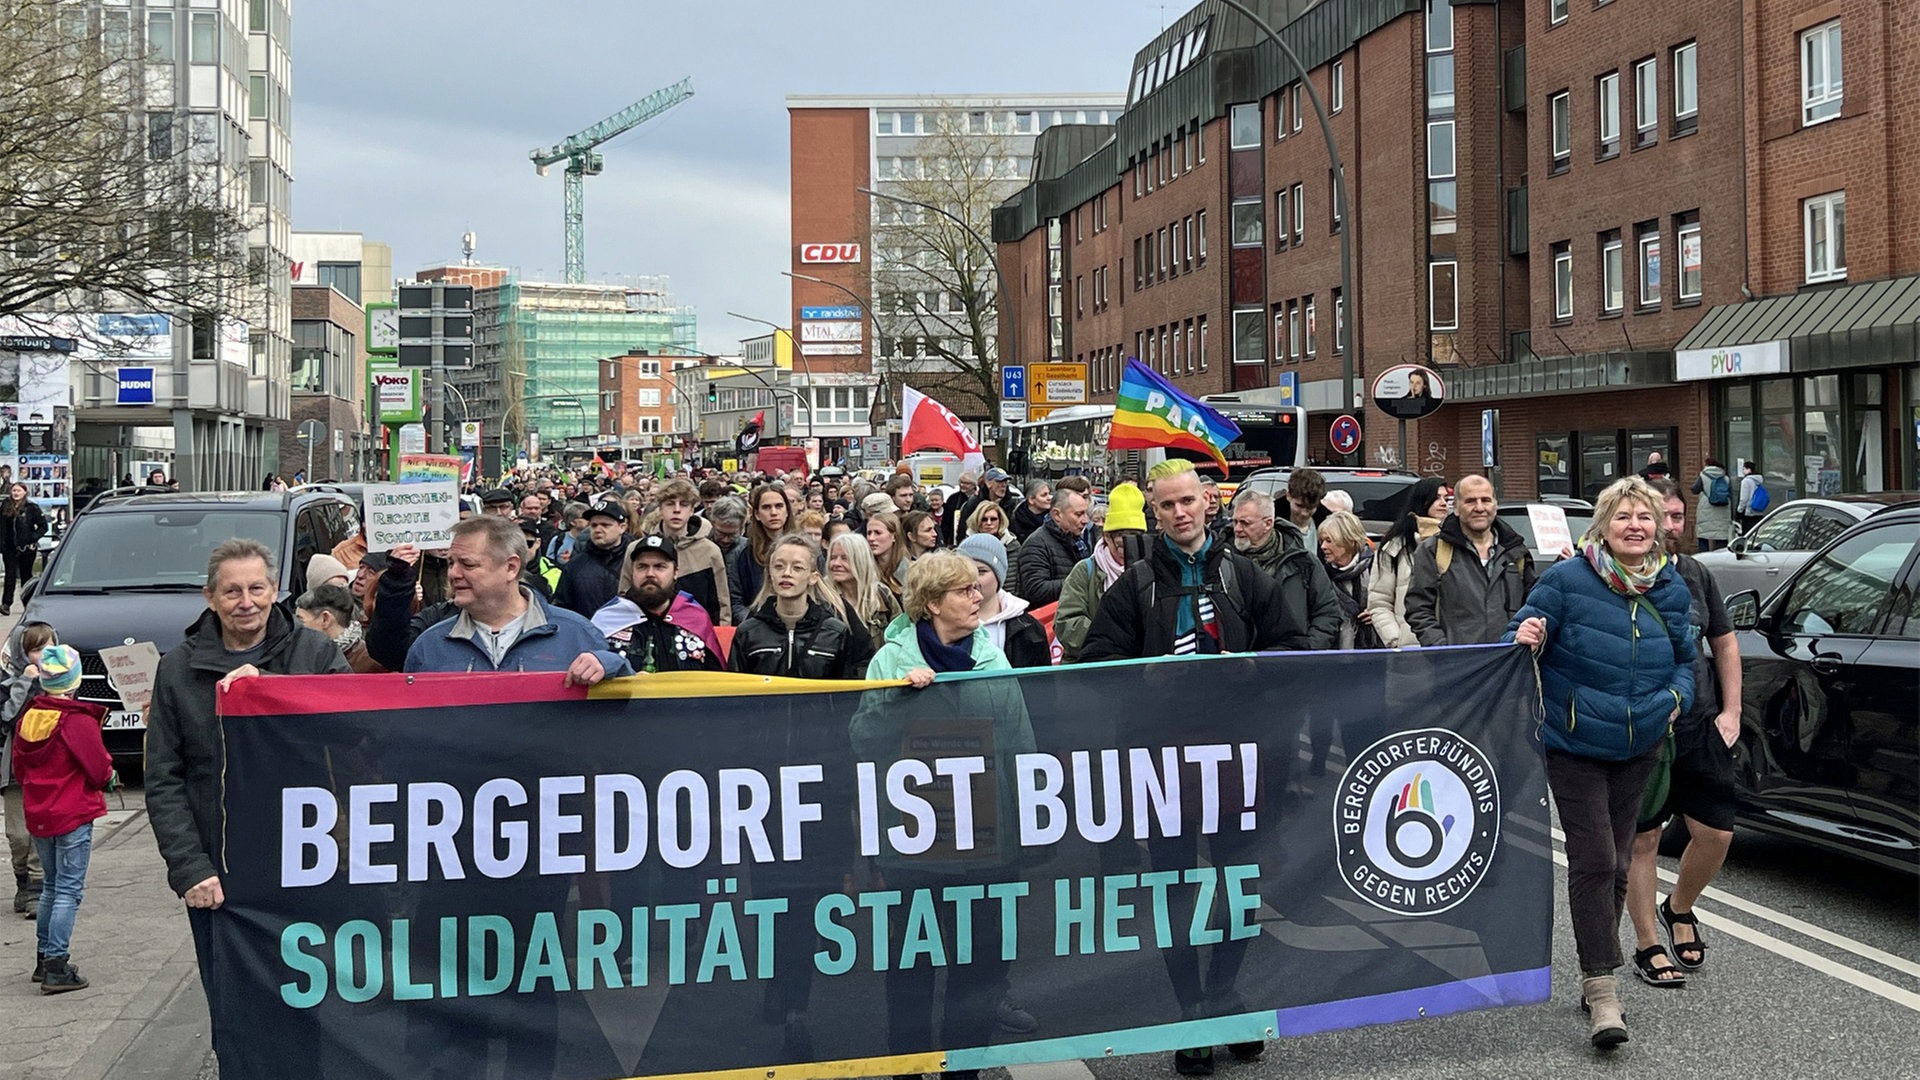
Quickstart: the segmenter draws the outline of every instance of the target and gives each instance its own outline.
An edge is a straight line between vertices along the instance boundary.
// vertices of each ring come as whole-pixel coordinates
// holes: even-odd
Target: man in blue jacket
[[[627,661],[609,649],[606,639],[583,617],[547,603],[519,582],[528,549],[518,524],[512,518],[484,515],[464,520],[453,528],[449,557],[448,583],[460,613],[425,630],[407,651],[406,672],[565,671],[569,685],[588,685],[633,673]]]

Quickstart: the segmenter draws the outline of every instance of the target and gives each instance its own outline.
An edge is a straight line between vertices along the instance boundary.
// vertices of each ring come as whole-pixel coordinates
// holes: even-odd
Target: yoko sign
[[[858,263],[862,261],[861,245],[857,243],[802,243],[799,248],[799,258],[801,263],[816,264],[835,264]]]
[[[385,424],[410,422],[420,419],[421,409],[418,374],[415,369],[375,369],[370,377],[380,421]]]

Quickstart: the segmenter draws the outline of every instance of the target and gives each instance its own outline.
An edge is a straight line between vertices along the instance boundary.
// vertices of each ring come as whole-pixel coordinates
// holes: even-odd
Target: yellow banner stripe
[[[612,699],[646,699],[859,692],[910,685],[904,679],[883,681],[827,680],[770,677],[722,672],[684,671],[659,673],[605,681],[589,689],[589,698]]]
[[[943,1072],[945,1065],[945,1053],[937,1052],[752,1068],[681,1074],[665,1074],[644,1080],[838,1080],[854,1078]],[[633,1077],[627,1080],[643,1080]]]

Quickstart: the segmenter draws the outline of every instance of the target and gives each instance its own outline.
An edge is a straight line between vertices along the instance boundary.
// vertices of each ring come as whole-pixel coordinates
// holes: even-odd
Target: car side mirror
[[[1743,590],[1725,598],[1724,604],[1730,621],[1736,630],[1755,630],[1759,624],[1759,596],[1756,590]]]
[[[1746,546],[1746,538],[1743,536],[1734,538],[1727,544],[1727,550],[1737,557],[1744,553]]]
[[[24,586],[21,593],[21,605],[23,610],[31,600],[37,590],[40,578],[36,577]]]

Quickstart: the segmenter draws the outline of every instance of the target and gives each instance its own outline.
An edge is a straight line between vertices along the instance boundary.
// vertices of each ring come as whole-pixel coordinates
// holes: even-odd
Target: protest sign
[[[1534,536],[1536,550],[1558,555],[1572,547],[1574,541],[1564,509],[1554,505],[1529,503],[1527,509]]]
[[[413,454],[402,454],[399,460],[400,470],[396,480],[400,483],[452,482],[457,484],[461,480],[462,462],[460,457],[451,455]]]
[[[390,484],[369,484],[363,489],[368,552],[386,551],[403,544],[412,544],[423,550],[445,549],[451,545],[450,531],[458,522],[458,484],[449,480]]]
[[[151,699],[160,655],[154,642],[136,642],[128,645],[107,647],[100,650],[100,658],[106,669],[106,675],[110,686],[120,697],[126,711],[144,714]]]
[[[488,1075],[490,1071],[576,1080],[752,1069],[784,1078],[927,1073],[1241,1042],[1547,999],[1553,879],[1536,684],[1526,649],[1487,647],[1168,660],[942,677],[927,689],[680,672],[565,692],[558,674],[283,677],[240,681],[222,695],[225,906],[214,917],[213,1025],[224,1077]],[[1306,715],[1337,717],[1345,757],[1323,779],[1300,776]],[[1009,993],[1040,1020],[1028,1036],[996,1029],[995,1006]]]

